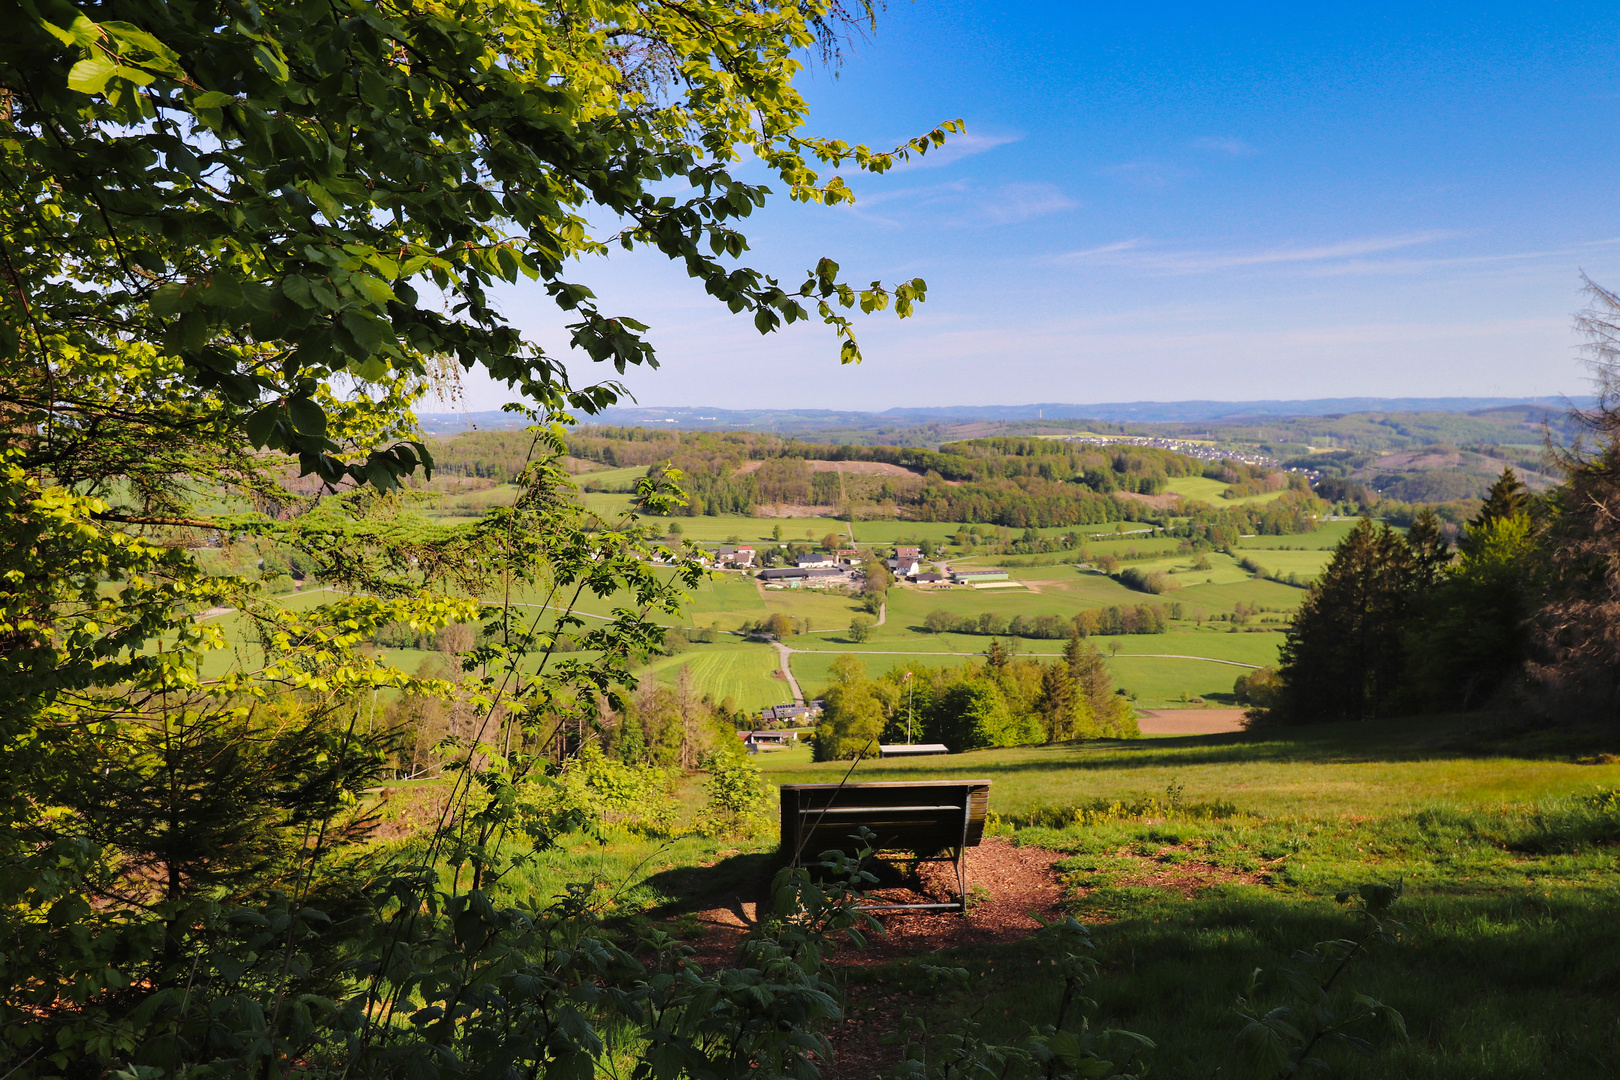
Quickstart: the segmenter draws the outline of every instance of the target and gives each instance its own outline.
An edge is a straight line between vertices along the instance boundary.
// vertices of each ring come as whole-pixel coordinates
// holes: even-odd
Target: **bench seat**
[[[965,850],[981,842],[988,805],[990,780],[970,780],[784,785],[781,789],[781,844],[795,866],[833,849],[855,855],[860,842],[854,836],[862,826],[875,834],[870,842],[877,851],[905,851],[924,861],[951,861],[957,870],[958,898],[949,904],[868,904],[866,910],[933,908],[966,909]]]

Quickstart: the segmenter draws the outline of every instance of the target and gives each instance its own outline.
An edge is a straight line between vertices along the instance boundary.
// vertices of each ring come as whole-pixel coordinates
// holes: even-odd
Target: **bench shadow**
[[[745,915],[744,905],[755,905],[768,900],[770,881],[786,860],[780,851],[733,854],[708,866],[679,866],[650,875],[642,883],[671,898],[646,912],[650,917],[664,919],[697,912],[718,909],[730,910],[746,923],[753,919]]]
[[[651,919],[666,920],[701,912],[724,910],[734,916],[739,926],[754,926],[759,909],[771,905],[770,885],[775,875],[788,861],[787,852],[776,851],[732,855],[709,866],[675,867],[649,876],[643,883],[671,899],[644,912]],[[914,859],[902,857],[868,857],[861,866],[879,879],[872,888],[922,888]],[[815,859],[806,859],[812,877],[817,877]]]

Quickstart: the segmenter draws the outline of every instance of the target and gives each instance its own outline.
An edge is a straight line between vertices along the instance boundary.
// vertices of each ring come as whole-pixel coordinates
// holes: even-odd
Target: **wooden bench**
[[[921,861],[948,861],[955,865],[958,887],[957,901],[945,903],[863,905],[864,910],[947,909],[966,911],[967,892],[964,851],[981,843],[988,804],[990,780],[783,785],[781,789],[781,845],[795,865],[833,849],[855,855],[860,843],[855,836],[863,826],[876,837],[868,843],[877,851],[909,851]]]

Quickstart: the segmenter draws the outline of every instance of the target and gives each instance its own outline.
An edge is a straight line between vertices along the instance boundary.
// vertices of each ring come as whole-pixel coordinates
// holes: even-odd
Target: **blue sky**
[[[750,262],[792,281],[825,253],[853,280],[926,278],[930,298],[913,320],[860,319],[865,364],[840,368],[834,339],[818,324],[766,337],[713,303],[677,269],[639,255],[579,267],[608,310],[648,321],[664,367],[625,379],[643,404],[881,409],[893,406],[1352,396],[1495,396],[1582,393],[1586,386],[1569,317],[1581,304],[1579,273],[1620,286],[1620,140],[1620,12],[1608,5],[1542,4],[1496,9],[1414,6],[1334,12],[1295,7],[1234,13],[1205,7],[957,2],[893,3],[870,40],[856,41],[837,76],[817,67],[802,76],[815,132],[886,147],[959,115],[968,131],[943,151],[881,177],[849,176],[860,201],[851,209],[777,205],[752,219]],[[505,292],[507,312],[542,343],[565,352],[561,323],[536,289]],[[468,383],[468,407],[494,407],[505,389]],[[581,359],[571,365],[578,382],[607,375]]]

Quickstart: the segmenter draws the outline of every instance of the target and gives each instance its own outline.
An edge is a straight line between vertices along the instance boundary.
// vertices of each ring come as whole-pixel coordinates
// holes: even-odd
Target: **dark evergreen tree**
[[[1407,541],[1412,553],[1414,581],[1414,588],[1421,592],[1437,583],[1446,567],[1452,561],[1452,552],[1443,534],[1440,521],[1432,508],[1426,507],[1418,513],[1408,531]]]
[[[1542,690],[1538,700],[1561,714],[1620,721],[1620,295],[1586,281],[1592,303],[1577,321],[1577,328],[1587,335],[1590,366],[1600,391],[1596,408],[1573,414],[1593,442],[1579,443],[1562,455],[1560,463],[1570,480],[1552,502],[1552,523],[1544,540],[1547,587],[1535,630],[1536,655],[1529,671]]]
[[[1528,514],[1521,513],[1472,527],[1459,564],[1448,568],[1432,587],[1420,588],[1413,606],[1413,623],[1407,639],[1408,666],[1406,706],[1416,711],[1447,711],[1485,706],[1520,669],[1529,646],[1528,624],[1538,594],[1537,537]]]
[[[1407,620],[1415,576],[1413,552],[1405,539],[1390,528],[1364,519],[1341,542],[1324,574],[1311,586],[1281,652],[1280,669],[1283,687],[1274,717],[1288,723],[1367,719],[1384,715],[1400,685],[1403,666],[1402,632]]]
[[[1528,490],[1511,467],[1506,467],[1489,490],[1482,509],[1469,523],[1470,530],[1477,530],[1494,522],[1518,516],[1528,511],[1531,497]]]

